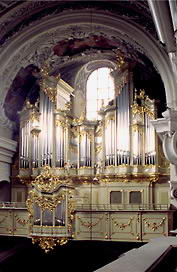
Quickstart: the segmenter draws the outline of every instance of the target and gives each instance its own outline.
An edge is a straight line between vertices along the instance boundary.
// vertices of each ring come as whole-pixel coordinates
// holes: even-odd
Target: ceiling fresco
[[[0,19],[0,42],[2,49],[20,34],[41,22],[59,14],[65,12],[71,13],[77,10],[81,15],[84,10],[90,11],[90,25],[75,26],[73,25],[64,26],[56,36],[54,32],[43,37],[39,46],[33,51],[29,65],[23,66],[17,71],[4,101],[4,106],[5,112],[9,119],[13,121],[17,120],[17,112],[21,110],[25,100],[30,94],[33,100],[39,91],[38,81],[40,66],[36,63],[41,63],[40,58],[48,61],[51,68],[51,74],[60,74],[65,81],[74,87],[75,78],[77,74],[87,62],[94,61],[109,60],[116,64],[118,55],[123,55],[126,61],[133,63],[135,67],[135,82],[138,88],[147,86],[149,90],[150,95],[154,93],[154,89],[163,89],[163,85],[157,72],[148,58],[136,44],[130,43],[125,33],[120,33],[116,36],[113,31],[111,31],[102,25],[92,25],[92,13],[96,11],[100,11],[110,15],[113,14],[122,18],[126,21],[138,24],[142,28],[156,39],[156,33],[147,1],[52,1],[0,1],[0,15],[2,15]]]

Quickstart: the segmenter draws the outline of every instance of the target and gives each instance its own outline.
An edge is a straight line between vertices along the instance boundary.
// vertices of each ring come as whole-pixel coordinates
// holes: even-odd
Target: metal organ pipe
[[[60,149],[61,151],[60,144],[60,127],[57,123],[56,126],[56,166],[59,167],[60,165]]]
[[[42,165],[47,165],[45,164],[51,165],[52,152],[52,148],[53,140],[52,142],[53,136],[53,104],[46,95],[42,92],[41,93],[41,101],[40,105],[41,119],[41,129],[42,127],[41,134],[41,138],[40,136],[41,144],[41,159]]]
[[[146,96],[140,94],[132,107],[135,106],[135,111],[131,111],[130,104],[130,96],[129,84],[126,83],[122,88],[121,92],[116,98],[116,107],[106,107],[102,113],[102,122],[93,125],[93,127],[91,122],[87,127],[85,121],[82,123],[73,123],[78,132],[77,145],[77,150],[78,154],[77,161],[77,167],[93,167],[100,160],[103,166],[113,165],[118,166],[122,164],[130,164],[130,149],[131,151],[131,164],[136,165],[146,165],[155,164],[155,132],[151,122],[153,115],[152,104],[151,100],[146,100]],[[54,105],[43,91],[40,95],[40,120],[41,130],[40,134],[31,133],[31,124],[28,120],[21,128],[20,168],[25,168],[29,167],[29,160],[32,159],[32,167],[37,167],[47,165],[52,166],[53,146],[56,149],[54,154],[57,167],[64,167],[68,161],[69,153],[69,130],[70,118],[59,112],[54,112]],[[99,136],[103,140],[98,143],[93,139],[97,137],[94,131],[99,124],[101,133]],[[133,122],[130,124],[131,115],[133,115]],[[55,114],[55,126],[53,120]],[[96,150],[97,146],[102,148]],[[41,159],[41,165],[38,160]]]
[[[129,106],[130,108],[129,101],[129,95],[128,84],[125,84],[117,98],[116,108],[117,114],[117,118],[116,122],[117,126],[117,164],[129,164],[130,162],[130,148],[129,139],[130,135],[129,128],[130,124],[129,115]]]
[[[83,166],[87,167],[91,167],[92,163],[91,158],[91,145],[92,145],[89,133],[89,131],[82,131],[80,136],[79,153],[77,154],[81,154],[79,156],[79,167],[83,167]]]
[[[24,168],[24,127],[21,127],[21,135],[20,150],[20,168]]]
[[[26,168],[30,167],[29,166],[29,158],[30,160],[29,151],[29,146],[30,140],[29,142],[30,138],[30,122],[27,122],[26,131],[26,136],[25,134],[26,138],[26,157],[25,155],[26,159]]]
[[[65,137],[65,133],[64,128],[61,121],[59,121],[56,126],[56,166],[59,167],[64,167],[64,153]]]
[[[39,139],[38,134],[36,134],[32,132],[32,167],[35,168],[39,166]]]
[[[155,132],[153,127],[151,123],[152,118],[146,113],[145,114],[145,164],[155,164]]]

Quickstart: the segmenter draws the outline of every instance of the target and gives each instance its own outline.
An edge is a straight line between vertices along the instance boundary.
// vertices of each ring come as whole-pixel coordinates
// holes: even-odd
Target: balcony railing
[[[168,204],[91,204],[80,204],[82,205],[77,205],[75,210],[78,211],[128,211],[126,210],[131,211],[151,210],[168,210],[170,209],[170,205]]]
[[[88,211],[92,210],[93,211],[104,211],[108,210],[113,211],[130,210],[128,211],[135,210],[168,210],[170,209],[170,205],[168,204],[79,204],[81,205],[76,205],[75,211],[84,211],[84,210]],[[0,210],[1,208],[8,209],[26,209],[26,202],[0,202]]]
[[[33,226],[32,230],[31,235],[36,236],[40,235],[41,236],[59,236],[70,237],[71,235],[71,233],[65,225],[65,227],[57,226]]]
[[[20,209],[18,208],[22,209],[26,209],[26,202],[0,202],[0,210],[1,208],[6,209],[10,209],[8,208],[13,209]]]

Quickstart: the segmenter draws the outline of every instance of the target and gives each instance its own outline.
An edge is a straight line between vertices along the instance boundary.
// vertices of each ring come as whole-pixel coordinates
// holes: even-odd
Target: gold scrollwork
[[[55,126],[58,127],[65,127],[66,125],[66,123],[60,120],[55,120]]]
[[[95,151],[96,153],[100,153],[102,150],[102,144],[100,144],[96,146]]]
[[[29,194],[29,196],[26,202],[28,210],[33,212],[33,203],[36,203],[41,209],[43,212],[46,208],[47,209],[51,211],[52,211],[56,208],[59,203],[61,203],[61,200],[63,200],[65,196],[64,195],[54,196],[50,197],[52,196],[39,195],[35,192],[34,191],[30,191]]]
[[[50,101],[54,103],[56,103],[57,91],[57,81],[60,79],[57,77],[54,78],[54,82],[51,82],[56,84],[55,85],[55,86],[50,82],[50,77],[48,72],[46,68],[44,68],[40,71],[42,71],[42,80],[40,82],[41,89],[42,89],[44,93],[48,96]]]
[[[72,222],[74,215],[73,216],[74,208],[74,203],[72,199],[73,191],[65,188],[62,192],[63,193],[59,193],[59,188],[58,191],[58,195],[56,191],[54,192],[56,193],[46,193],[40,192],[35,188],[29,192],[27,201],[26,202],[27,209],[29,213],[28,222],[29,222],[29,230],[33,239],[34,237],[33,242],[38,242],[41,248],[43,248],[47,253],[51,248],[52,250],[54,246],[58,244],[62,245],[68,241],[68,237],[66,234],[66,229],[68,233],[72,233]],[[33,233],[34,223],[34,213],[36,205],[40,208],[42,217],[44,211],[47,210],[51,211],[54,215],[56,211],[55,209],[58,205],[62,203],[62,199],[63,200],[67,201],[66,209],[67,223],[65,227],[65,231],[64,233],[59,231],[59,238],[55,237],[58,236],[56,233],[51,234],[51,237],[48,237],[47,233],[43,232],[44,229],[49,227],[44,225],[40,225],[40,232],[37,236]],[[26,222],[20,219],[18,219],[19,223],[24,224],[28,221]],[[57,229],[61,229],[61,226],[58,226]]]
[[[135,183],[144,182],[155,182],[159,180],[159,176],[158,174],[154,174],[144,175],[143,173],[135,174],[131,174],[127,173],[129,174],[119,175],[102,175],[99,180],[101,184],[102,183],[117,182],[125,182],[123,183],[132,182],[137,182]],[[113,165],[112,167],[114,167]]]
[[[18,215],[15,215],[16,221],[17,223],[23,226],[25,226],[28,222],[29,224],[29,219],[23,219],[16,216]]]
[[[37,111],[35,110],[37,109],[33,109],[31,113],[30,114],[29,120],[33,122],[34,121],[40,122],[39,121],[40,117],[40,113]]]
[[[144,107],[140,106],[135,102],[133,102],[135,103],[131,106],[133,115],[139,114],[143,114],[144,112]]]
[[[130,226],[131,225],[134,218],[135,217],[130,217],[130,218],[127,223],[118,223],[117,221],[113,220],[113,222],[114,226],[115,226],[121,229],[122,230],[126,229],[125,228]]]
[[[164,223],[166,219],[165,217],[163,218],[162,219],[159,223],[155,222],[151,222],[147,221],[151,219],[149,218],[143,218],[143,220],[145,224],[150,230],[155,231],[164,224]]]
[[[102,126],[98,126],[96,129],[95,134],[96,137],[101,137],[103,135],[103,131]]]
[[[154,110],[150,110],[150,109],[146,107],[145,106],[144,111],[153,121],[155,118],[155,111]]]
[[[135,132],[140,132],[141,136],[143,134],[144,128],[142,125],[137,124],[133,124],[132,127],[132,131]]]
[[[132,111],[133,115],[139,114],[140,115],[141,115],[145,113],[153,120],[155,119],[155,114],[154,110],[152,110],[145,106],[146,107],[139,106],[136,102],[130,107],[132,107]]]
[[[34,137],[34,136],[38,137],[40,132],[40,130],[35,130],[35,129],[31,131],[32,136]]]
[[[105,216],[101,216],[103,217],[97,219],[95,222],[83,221],[79,215],[78,218],[81,223],[81,225],[90,229],[94,227],[99,224],[99,223],[103,218]]]
[[[46,252],[44,253],[48,253],[51,250],[56,246],[59,245],[63,245],[67,243],[68,241],[68,239],[66,238],[50,237],[32,237],[32,241],[33,245],[35,243],[39,243],[39,246]]]
[[[58,186],[62,183],[62,185],[65,181],[65,184],[69,182],[70,181],[69,179],[64,181],[59,179],[58,176],[56,176],[51,173],[51,169],[50,166],[47,165],[43,167],[42,172],[40,175],[38,175],[32,183],[35,187],[41,191],[46,192],[50,192],[56,190]]]

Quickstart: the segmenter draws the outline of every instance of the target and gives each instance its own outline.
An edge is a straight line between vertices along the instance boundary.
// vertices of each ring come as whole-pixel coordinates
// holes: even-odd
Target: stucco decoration
[[[77,41],[86,43],[87,50],[93,45],[88,43],[89,39],[89,35],[93,35],[90,31],[90,24],[83,24],[77,28],[77,25],[66,26],[60,27],[53,29],[48,30],[41,33],[36,36],[32,36],[31,39],[22,44],[16,51],[12,54],[10,59],[6,61],[2,67],[0,78],[1,79],[2,89],[6,93],[10,86],[17,73],[21,68],[21,67],[25,67],[30,64],[33,64],[39,67],[43,66],[46,59],[53,70],[55,70],[58,65],[63,65],[74,60],[79,57],[84,59],[84,55],[82,55],[83,47],[81,51],[81,47],[77,45],[77,49],[80,54],[74,54],[72,57],[66,54],[67,50],[64,55],[56,49],[58,43],[60,46],[60,42],[68,40],[75,45]],[[102,49],[112,45],[112,49],[116,49],[116,44],[130,56],[134,54],[129,50],[133,48],[120,38],[119,32],[117,30],[104,26],[98,26],[94,36],[98,38],[97,45],[96,51],[100,45],[100,41],[102,38]],[[78,40],[73,38],[73,26],[74,28],[74,33],[80,33],[83,39]],[[101,28],[104,32],[104,38],[101,32]],[[3,101],[5,97],[2,94],[1,99]],[[57,53],[60,57],[56,58]],[[32,33],[32,29],[30,32]]]
[[[156,120],[153,120],[152,123],[157,133],[162,141],[163,147],[163,151],[166,158],[170,163],[170,186],[171,204],[177,207],[177,111],[173,109],[167,109],[163,114],[163,118],[160,118]]]
[[[9,5],[5,4],[7,8],[6,11],[3,5],[4,12],[0,19],[0,41],[1,45],[6,42],[14,36],[18,35],[19,33],[27,27],[46,19],[57,14],[61,14],[66,10],[72,12],[77,9],[80,10],[84,8],[90,10],[90,14],[94,10],[103,10],[107,13],[114,13],[120,16],[124,16],[125,18],[142,25],[146,31],[156,36],[156,33],[147,2],[134,1],[129,3],[128,1],[116,1],[111,3],[111,5],[105,1],[93,1],[91,2],[85,1],[36,1],[13,1],[13,4]]]
[[[13,40],[7,46],[2,52],[1,57],[1,73],[0,78],[2,94],[1,97],[1,102],[3,102],[14,78],[21,67],[25,67],[32,63],[40,68],[47,59],[54,70],[58,70],[58,64],[62,66],[79,56],[83,60],[85,56],[81,50],[78,54],[72,56],[64,55],[57,58],[53,49],[59,42],[66,39],[70,40],[79,39],[79,42],[85,37],[93,36],[92,30],[96,36],[105,37],[118,44],[118,47],[125,48],[133,48],[132,52],[137,51],[149,57],[161,75],[162,79],[164,82],[167,94],[168,105],[171,107],[176,101],[176,96],[174,79],[172,74],[169,60],[163,48],[159,46],[151,36],[144,32],[142,28],[132,22],[126,22],[117,16],[113,18],[111,14],[106,14],[99,10],[100,11],[90,13],[90,10],[78,11],[80,12],[74,10],[70,15],[65,11],[59,16],[54,14],[52,17],[48,17],[48,20],[44,20],[37,24],[28,27],[23,31]],[[131,50],[126,50],[128,55]],[[91,23],[91,19],[92,14],[92,25]],[[88,50],[87,48],[84,53]]]

